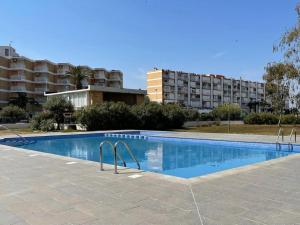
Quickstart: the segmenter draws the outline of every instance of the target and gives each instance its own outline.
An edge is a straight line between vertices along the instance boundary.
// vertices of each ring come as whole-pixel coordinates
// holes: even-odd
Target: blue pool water
[[[274,144],[251,143],[241,142],[215,141],[205,140],[151,137],[146,140],[122,138],[128,144],[139,161],[143,170],[155,172],[185,178],[189,178],[208,174],[233,168],[282,157],[299,152],[300,146],[295,146],[293,152],[288,152],[286,145],[282,151],[276,151]],[[33,140],[31,144],[19,145],[17,147],[71,157],[99,162],[99,145],[101,141],[108,140],[114,142],[121,138],[104,137],[103,134],[91,134],[89,135],[78,135],[56,136],[29,138],[29,140]],[[120,153],[127,163],[127,167],[136,168],[136,164],[131,159],[123,147],[120,147]],[[104,148],[104,162],[113,164],[113,156],[111,151],[106,145]],[[1,139],[0,144],[15,145],[12,139]]]

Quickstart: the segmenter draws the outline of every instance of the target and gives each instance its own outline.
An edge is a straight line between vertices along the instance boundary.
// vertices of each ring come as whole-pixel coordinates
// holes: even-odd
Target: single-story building
[[[51,93],[45,93],[46,98],[50,98],[53,96],[62,96],[71,101],[75,108],[76,109],[94,104],[101,103],[108,101],[119,102],[123,102],[129,105],[140,104],[144,102],[146,94],[146,90],[137,89],[133,89],[108,87],[104,87],[92,85],[89,85],[87,89],[74,90],[70,91],[59,92]]]

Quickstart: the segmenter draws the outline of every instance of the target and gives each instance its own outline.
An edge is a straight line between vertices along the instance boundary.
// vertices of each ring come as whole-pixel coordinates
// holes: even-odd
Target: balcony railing
[[[103,74],[95,74],[94,78],[97,79],[107,79],[105,75]]]
[[[34,88],[35,92],[46,92],[49,90],[46,88],[35,88],[35,90]]]
[[[59,84],[63,84],[70,85],[71,84],[69,80],[58,80],[57,83]]]
[[[38,77],[34,79],[34,81],[39,82],[48,82],[48,78],[42,77]]]
[[[11,76],[10,79],[11,80],[26,80],[26,77],[23,75],[13,75],[15,76]]]
[[[23,92],[27,91],[26,87],[18,86],[13,86],[9,88],[11,89],[9,90],[14,91],[18,91]]]

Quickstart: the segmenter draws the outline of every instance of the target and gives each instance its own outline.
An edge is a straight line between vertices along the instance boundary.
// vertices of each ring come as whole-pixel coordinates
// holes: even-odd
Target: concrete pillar
[[[212,76],[210,77],[211,85],[211,92],[210,97],[211,99],[210,98],[211,102],[211,108],[213,108],[213,80],[214,80]]]
[[[177,71],[175,71],[175,87],[174,85],[175,93],[175,102],[178,103],[178,89],[177,78],[178,80],[177,75]]]
[[[224,104],[224,79],[225,78],[221,77],[221,104]]]
[[[203,77],[204,76],[200,75],[200,80],[199,78],[200,84],[200,108],[203,108]]]
[[[234,102],[233,95],[233,80],[231,77],[231,88],[230,93],[231,91],[230,96],[230,103],[233,103]]]
[[[188,107],[191,107],[191,100],[190,102],[191,97],[190,82],[190,76],[191,78],[190,73],[188,73]]]
[[[240,107],[242,107],[242,80],[240,77],[240,91],[239,89],[240,95]]]

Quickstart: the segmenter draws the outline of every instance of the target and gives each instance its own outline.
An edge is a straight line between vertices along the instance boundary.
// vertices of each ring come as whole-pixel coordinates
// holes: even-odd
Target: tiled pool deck
[[[7,225],[80,225],[123,225],[160,224],[181,225],[190,224],[239,225],[257,224],[280,225],[293,225],[300,224],[300,154],[261,163],[200,178],[182,179],[146,172],[140,172],[128,169],[122,169],[120,174],[114,175],[111,166],[105,165],[106,171],[99,171],[98,163],[14,148],[0,145],[0,224]],[[187,133],[162,133],[166,136],[213,138],[227,140],[259,141],[272,142],[276,137],[245,135],[234,135]],[[141,177],[131,178],[134,174],[142,175]]]

